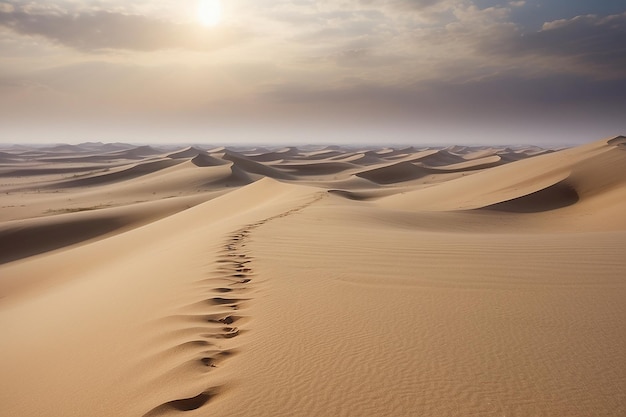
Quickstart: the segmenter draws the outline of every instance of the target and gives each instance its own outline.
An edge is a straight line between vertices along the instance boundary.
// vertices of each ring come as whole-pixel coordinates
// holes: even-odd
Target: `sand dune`
[[[113,232],[119,233],[154,221],[189,208],[204,201],[206,197],[185,197],[114,208],[101,207],[68,209],[69,213],[30,219],[9,221],[0,224],[0,264],[46,252],[74,244],[81,243],[109,235]]]
[[[16,155],[6,152],[1,152],[0,150],[0,164],[9,164],[14,163],[20,161],[20,158]]]
[[[266,153],[251,154],[245,155],[249,159],[258,162],[268,162],[281,161],[286,156],[286,153],[276,152],[264,152]]]
[[[168,158],[175,159],[184,159],[193,158],[203,153],[203,151],[194,147],[189,147],[183,150],[167,155]]]
[[[626,266],[622,250],[626,245],[626,137],[615,137],[556,152],[535,147],[366,148],[314,147],[211,149],[192,147],[169,153],[150,147],[95,143],[47,148],[4,147],[0,161],[0,414],[10,416],[338,416],[617,416],[626,414],[625,358]]]
[[[72,155],[78,153],[86,152],[87,150],[80,145],[59,144],[59,145],[50,146],[45,148],[46,152],[66,154]]]
[[[497,153],[503,161],[512,162],[524,159],[530,156],[537,156],[553,152],[549,150],[545,150],[541,152],[531,152],[519,151],[515,151],[508,149],[506,149]]]
[[[461,162],[435,167],[422,163],[423,166],[440,171],[455,172],[471,171],[493,167],[502,164],[502,158],[497,155],[492,155],[490,156],[486,156],[481,158],[477,158]]]
[[[463,159],[470,160],[474,160],[489,157],[496,155],[499,149],[491,147],[486,148],[480,148],[476,150],[472,150],[467,152],[462,155]]]
[[[345,157],[345,151],[335,150],[323,149],[323,150],[308,152],[304,153],[304,157],[309,160],[327,159],[335,157]]]
[[[524,213],[525,212],[530,213],[547,211],[565,207],[572,205],[578,202],[580,197],[575,188],[569,185],[566,180],[563,180],[540,190],[511,199],[483,207],[487,209]]]
[[[385,157],[386,158],[393,158],[393,157],[409,155],[418,152],[414,147],[406,147],[408,148],[392,149],[387,149],[378,151],[377,154]],[[439,152],[436,150],[432,150],[433,153]]]
[[[112,172],[108,172],[101,175],[90,176],[86,178],[82,178],[66,182],[64,185],[68,187],[81,187],[90,186],[98,184],[103,184],[129,180],[141,176],[156,172],[160,170],[174,166],[180,163],[179,161],[163,160],[158,160],[156,161],[146,162],[135,164],[127,168],[125,166],[123,169]]]
[[[205,151],[209,154],[220,153],[222,153],[226,150],[225,147],[213,147]]]
[[[158,155],[162,155],[163,152],[150,146],[141,146],[128,149],[110,153],[109,155],[127,159],[140,159],[152,156]]]
[[[453,153],[447,150],[440,150],[435,153],[421,157],[419,158],[419,162],[429,166],[437,167],[444,166],[461,163],[465,161],[463,157],[459,155]]]
[[[47,164],[43,166],[35,166],[27,168],[22,165],[16,165],[14,161],[8,168],[0,168],[0,177],[12,177],[35,176],[43,176],[61,174],[77,174],[89,172],[100,171],[110,169],[111,165],[90,165],[84,164],[80,166],[52,167]]]
[[[112,154],[106,153],[104,154],[88,154],[80,156],[70,156],[66,155],[50,157],[38,157],[37,161],[41,162],[56,163],[54,164],[63,163],[71,164],[74,163],[82,163],[86,164],[91,163],[105,163],[114,161],[119,160],[123,160],[127,159],[123,154],[115,153]],[[138,158],[134,158],[135,160]]]
[[[626,188],[626,155],[619,149],[610,149],[614,146],[621,146],[622,141],[611,140],[607,142],[607,151],[595,155],[589,156],[569,166],[569,175],[562,181],[533,193],[521,196],[515,199],[506,201],[498,204],[499,208],[508,207],[512,209],[520,209],[524,211],[542,211],[571,205],[581,200],[588,201],[594,197]]]
[[[438,173],[438,171],[421,166],[415,165],[409,162],[399,162],[386,166],[363,171],[356,174],[359,177],[367,179],[378,184],[389,184],[417,179],[433,174]]]
[[[624,136],[617,136],[608,140],[607,139],[607,144],[621,147],[622,148],[626,147],[626,137]]]
[[[346,171],[356,169],[355,165],[345,162],[323,161],[325,162],[314,162],[292,163],[291,164],[285,163],[276,166],[282,170],[286,170],[289,174],[304,176],[319,175],[331,175]]]
[[[228,164],[228,161],[216,158],[206,153],[199,153],[194,156],[191,160],[193,164],[199,167],[205,167],[218,166]]]
[[[437,186],[390,197],[381,203],[388,207],[431,210],[453,210],[478,208],[532,194],[566,180],[573,182],[575,189],[586,189],[585,180],[580,178],[588,171],[594,171],[593,181],[600,181],[600,190],[606,188],[608,184],[615,186],[622,184],[621,168],[625,156],[618,147],[604,140],[586,146],[543,155],[492,168],[470,176],[459,178]],[[611,169],[600,169],[606,163],[612,164]],[[590,189],[597,189],[592,185]]]
[[[384,159],[379,157],[378,154],[372,151],[367,151],[369,152],[357,153],[346,158],[345,157],[339,160],[342,162],[347,162],[358,165],[364,166],[376,164],[379,164],[386,161]]]
[[[280,171],[274,168],[252,160],[245,156],[232,151],[227,151],[223,158],[233,162],[235,166],[246,172],[265,176],[276,179],[295,179],[291,175]]]

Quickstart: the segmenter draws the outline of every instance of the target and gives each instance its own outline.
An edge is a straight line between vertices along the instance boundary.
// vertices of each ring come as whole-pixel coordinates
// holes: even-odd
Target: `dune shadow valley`
[[[274,146],[145,145],[93,142],[71,145],[0,144],[0,417],[202,417],[356,416],[617,417],[626,415],[626,136],[617,136],[557,149],[534,146],[426,146],[322,145]]]

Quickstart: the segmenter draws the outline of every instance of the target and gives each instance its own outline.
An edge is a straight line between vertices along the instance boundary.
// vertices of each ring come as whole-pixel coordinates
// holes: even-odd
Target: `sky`
[[[506,0],[182,0],[132,1],[72,0],[20,1],[0,0],[0,143],[89,141],[234,143],[532,144],[541,145],[577,144],[626,133],[626,0]]]

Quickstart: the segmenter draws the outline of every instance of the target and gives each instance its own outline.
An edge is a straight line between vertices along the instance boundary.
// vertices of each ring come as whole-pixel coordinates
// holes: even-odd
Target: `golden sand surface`
[[[120,144],[91,144],[44,147],[4,146],[0,157],[0,416],[121,416],[500,416],[625,416],[626,407],[626,137],[616,137],[557,151],[528,147],[371,148],[315,147],[209,149],[197,147],[173,150]]]

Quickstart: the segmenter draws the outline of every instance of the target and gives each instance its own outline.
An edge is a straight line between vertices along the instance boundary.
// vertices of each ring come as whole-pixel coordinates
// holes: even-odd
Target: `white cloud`
[[[12,4],[0,2],[0,12],[5,13],[10,13],[14,11],[15,9],[13,5]]]
[[[118,13],[109,11],[97,11],[77,13],[71,13],[57,5],[45,5],[30,3],[25,6],[10,12],[0,12],[0,26],[4,26],[19,34],[29,36],[39,36],[81,51],[90,52],[115,49],[128,50],[151,51],[162,49],[214,50],[240,41],[246,36],[243,31],[232,27],[212,30],[197,25],[177,23],[148,16]]]

